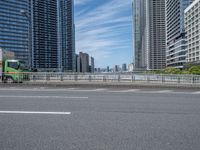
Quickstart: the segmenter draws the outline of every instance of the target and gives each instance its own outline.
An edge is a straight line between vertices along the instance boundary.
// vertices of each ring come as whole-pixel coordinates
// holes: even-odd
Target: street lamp
[[[28,59],[28,64],[31,69],[32,66],[31,64],[32,60],[32,48],[31,43],[32,39],[31,34],[32,31],[30,30],[32,29],[31,26],[31,18],[28,13],[28,12],[24,10],[20,10],[21,15],[25,16],[29,24],[28,27],[28,48],[29,46],[28,50],[29,48],[28,54],[29,58]]]

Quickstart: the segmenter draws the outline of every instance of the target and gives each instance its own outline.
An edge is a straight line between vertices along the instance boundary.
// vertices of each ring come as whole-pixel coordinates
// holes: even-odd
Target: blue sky
[[[133,59],[132,57],[133,53],[132,46],[132,33],[131,0],[75,0],[75,13],[76,35],[76,52],[78,53],[79,51],[86,52],[95,58],[95,67],[104,67],[108,66],[113,67],[116,63],[116,65],[120,65],[124,63],[131,63]]]

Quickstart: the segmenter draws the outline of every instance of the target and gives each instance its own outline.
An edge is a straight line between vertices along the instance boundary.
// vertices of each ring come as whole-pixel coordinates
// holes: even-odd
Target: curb
[[[19,84],[5,84],[1,83],[0,86],[1,87],[28,87],[36,87],[40,86],[47,87],[55,87],[59,88],[70,87],[83,87],[102,88],[167,88],[192,89],[200,89],[200,85],[198,84],[171,84],[163,83],[165,84],[157,83],[150,83],[134,82],[130,83],[106,82],[72,82],[68,81],[70,82],[27,82]]]

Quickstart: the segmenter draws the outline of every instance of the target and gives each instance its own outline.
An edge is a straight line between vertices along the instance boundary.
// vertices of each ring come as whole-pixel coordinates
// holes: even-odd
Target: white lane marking
[[[78,89],[72,90],[68,89],[65,91],[78,92],[99,92],[107,90],[105,89]]]
[[[16,91],[32,91],[39,92],[37,91],[41,92],[39,91],[46,92],[51,92],[56,91],[54,92],[59,91],[64,92],[64,91],[68,92],[66,91],[75,92],[91,92],[98,91],[96,92],[100,91],[98,92],[103,91],[107,90],[105,89],[81,89],[73,88],[59,89],[50,89],[40,88],[26,89],[9,88],[8,89],[2,88],[0,88],[0,91],[5,91],[9,90]]]
[[[38,88],[26,89],[14,88],[10,88],[6,89],[0,88],[0,91],[8,91],[6,90],[15,91],[66,91],[66,89],[52,89]]]
[[[0,95],[0,98],[38,98],[38,99],[42,98],[49,99],[49,98],[54,99],[88,99],[88,97],[74,97],[60,96],[18,96],[4,95]]]
[[[162,90],[158,91],[141,91],[141,93],[173,93],[175,91],[169,90]]]
[[[67,90],[74,90],[78,88],[76,88],[67,88]],[[63,88],[63,90],[64,90],[64,89]]]
[[[0,88],[0,91],[10,90],[17,91],[63,91],[74,90],[77,88],[73,88],[59,89],[46,89],[42,87],[35,88],[29,89],[30,88],[25,89],[12,87],[10,88]]]
[[[95,89],[92,91],[106,91],[108,89]]]
[[[163,90],[159,91],[156,92],[160,93],[171,93],[175,91],[172,90]]]
[[[196,91],[198,92],[194,92],[191,94],[200,94],[200,91]]]
[[[111,93],[124,93],[135,92],[139,92],[141,90],[137,89],[127,89],[129,90],[124,90],[112,91],[108,91]]]
[[[29,111],[0,111],[0,114],[40,114],[55,115],[69,115],[72,113],[70,112],[43,112]]]

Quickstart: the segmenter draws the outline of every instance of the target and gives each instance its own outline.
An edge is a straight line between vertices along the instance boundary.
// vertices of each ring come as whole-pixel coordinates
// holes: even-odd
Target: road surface
[[[196,90],[156,89],[105,89],[67,88],[63,89],[59,88],[22,88],[10,88],[0,88],[0,149],[3,150],[200,150],[200,91]]]

